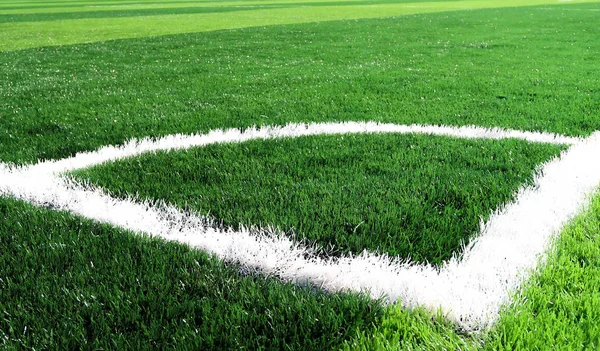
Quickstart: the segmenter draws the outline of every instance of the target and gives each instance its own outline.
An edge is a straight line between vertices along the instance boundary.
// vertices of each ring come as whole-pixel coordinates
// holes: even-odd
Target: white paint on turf
[[[133,140],[122,146],[110,146],[57,161],[44,161],[34,165],[19,167],[0,163],[0,193],[36,204],[49,206],[130,230],[181,242],[214,253],[226,261],[237,262],[263,273],[275,274],[283,279],[301,283],[310,282],[330,291],[351,290],[366,292],[374,297],[384,296],[390,304],[400,300],[404,306],[425,306],[429,308],[440,308],[468,332],[488,328],[498,316],[500,308],[538,262],[554,235],[588,202],[588,198],[600,183],[600,131],[585,140],[558,135],[474,127],[459,127],[381,124],[370,122],[338,123],[291,124],[281,127],[263,127],[259,129],[214,131],[200,135],[173,135],[154,140],[149,139]],[[171,206],[129,199],[123,200],[112,198],[101,190],[73,182],[61,176],[63,172],[159,150],[173,150],[218,143],[230,143],[258,139],[344,133],[418,133],[466,138],[502,139],[515,138],[529,141],[573,145],[567,152],[544,165],[533,186],[521,189],[513,202],[495,213],[481,227],[481,233],[468,244],[462,258],[454,257],[439,268],[365,251],[355,257],[321,258],[276,231],[265,229],[246,229],[235,231],[211,227],[208,219],[193,213],[187,213]]]

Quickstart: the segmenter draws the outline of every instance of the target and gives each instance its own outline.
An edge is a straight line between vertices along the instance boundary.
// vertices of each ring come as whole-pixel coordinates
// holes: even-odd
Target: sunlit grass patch
[[[562,231],[553,249],[548,253],[549,257],[547,261],[522,289],[523,291],[513,304],[503,312],[497,326],[493,328],[487,341],[486,349],[492,350],[503,349],[586,349],[591,350],[600,348],[600,326],[597,322],[600,318],[600,196],[595,196],[590,207]]]

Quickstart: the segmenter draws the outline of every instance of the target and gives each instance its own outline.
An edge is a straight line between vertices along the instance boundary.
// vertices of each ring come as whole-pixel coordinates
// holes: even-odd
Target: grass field
[[[327,1],[106,1],[2,1],[0,10],[0,177],[6,167],[30,165],[42,160],[58,160],[137,138],[199,133],[225,128],[247,130],[254,126],[281,126],[290,123],[369,121],[385,123],[501,128],[587,138],[600,128],[600,29],[600,3],[593,1]],[[544,260],[502,308],[492,327],[470,332],[436,308],[406,308],[353,291],[331,292],[309,282],[282,281],[277,274],[262,274],[240,262],[222,260],[217,255],[74,215],[50,203],[40,207],[15,198],[5,180],[0,180],[0,347],[7,349],[91,348],[96,349],[434,349],[595,349],[600,347],[600,276],[600,201],[598,196],[561,231]],[[207,217],[214,228],[277,228],[295,242],[314,249],[319,258],[356,256],[365,250],[436,267],[463,254],[464,246],[479,233],[480,223],[517,198],[518,190],[533,184],[543,165],[568,150],[568,144],[509,140],[468,139],[420,134],[319,135],[207,145],[184,150],[144,154],[69,172],[72,177],[99,186],[114,197],[163,202]]]
[[[306,0],[300,1],[237,1],[209,2],[205,1],[171,2],[132,2],[106,1],[74,2],[68,1],[43,3],[45,4],[23,2],[15,3],[8,1],[1,4],[0,23],[0,50],[11,50],[50,45],[63,45],[123,38],[135,38],[160,35],[284,24],[307,23],[353,19],[385,17],[428,12],[436,12],[452,10],[548,4],[556,4],[551,0],[529,0],[525,2],[512,0],[478,1],[420,1],[410,2],[406,0],[394,1],[387,0],[373,1],[331,1],[323,2]],[[595,2],[588,0],[577,0],[578,3]]]

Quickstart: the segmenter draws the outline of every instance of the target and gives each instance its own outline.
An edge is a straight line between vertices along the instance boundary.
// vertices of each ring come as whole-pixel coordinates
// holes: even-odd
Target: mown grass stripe
[[[333,6],[307,7],[288,9],[252,10],[234,12],[225,17],[218,14],[188,14],[102,19],[93,18],[44,22],[30,22],[0,23],[0,51],[18,50],[43,46],[67,45],[116,39],[135,38],[183,33],[212,31],[227,29],[327,21],[388,17],[411,14],[472,9],[509,7],[514,6],[524,6],[523,2],[515,0],[507,1],[496,0],[483,2],[475,0],[465,1],[433,2],[424,4],[391,4],[361,5],[342,7]],[[528,0],[527,5],[555,4],[557,0]],[[596,0],[577,0],[572,3],[598,2]],[[171,26],[176,21],[178,26]]]
[[[231,7],[193,7],[150,9],[122,10],[91,11],[83,12],[70,12],[23,14],[0,14],[0,23],[33,22],[43,22],[81,19],[100,18],[115,18],[147,16],[156,16],[182,14],[219,13],[224,13],[256,9],[289,8],[296,7],[289,5],[259,5],[261,6],[247,5],[249,6]]]
[[[4,3],[0,4],[0,13],[41,13],[64,12],[76,12],[81,11],[86,12],[91,10],[98,11],[111,10],[117,8],[130,9],[134,8],[139,9],[149,9],[166,8],[214,6],[231,6],[260,5],[269,4],[273,5],[284,4],[302,4],[309,5],[323,3],[341,4],[350,3],[366,3],[370,4],[391,3],[415,3],[415,0],[341,0],[337,1],[333,0],[265,0],[261,1],[253,0],[232,0],[220,1],[208,0],[206,1],[199,1],[137,2],[87,2],[83,3],[75,2],[71,3],[47,2],[43,5],[28,3],[19,6],[8,3]],[[429,2],[433,2],[456,1],[454,0],[419,0],[418,3]]]
[[[39,22],[93,18],[112,18],[168,15],[185,14],[218,13],[252,10],[266,10],[280,8],[288,9],[306,7],[333,6],[337,7],[367,5],[396,4],[402,2],[397,0],[381,1],[357,1],[353,1],[285,2],[272,1],[256,2],[246,1],[242,4],[236,3],[228,3],[184,4],[194,6],[175,6],[169,3],[162,6],[131,6],[133,9],[113,7],[75,8],[61,9],[61,11],[44,11],[37,8],[33,11],[12,11],[0,10],[0,23],[29,22]],[[407,4],[407,6],[417,6],[420,2]]]

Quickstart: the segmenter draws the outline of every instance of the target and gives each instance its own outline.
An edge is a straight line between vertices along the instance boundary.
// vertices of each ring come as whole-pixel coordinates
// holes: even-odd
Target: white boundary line
[[[330,291],[351,290],[367,292],[374,297],[385,296],[390,303],[400,300],[404,306],[425,306],[429,308],[440,308],[468,332],[488,328],[497,318],[501,306],[536,264],[555,234],[588,202],[588,198],[600,183],[600,131],[585,140],[552,134],[474,127],[459,127],[381,124],[370,122],[335,123],[293,124],[241,131],[236,129],[212,131],[201,135],[173,135],[154,140],[133,140],[120,147],[110,146],[57,161],[45,161],[34,165],[19,167],[0,163],[0,194],[7,195],[39,205],[46,205],[130,230],[181,242],[214,253],[222,259],[239,263],[267,274],[275,274],[284,279],[300,283],[309,282],[317,284]],[[315,256],[306,248],[294,243],[284,236],[268,230],[222,230],[208,227],[206,218],[165,205],[111,198],[100,190],[90,188],[61,177],[59,173],[158,150],[174,150],[219,143],[243,142],[247,140],[343,133],[415,133],[470,138],[498,139],[513,138],[536,142],[574,145],[559,158],[546,163],[531,187],[520,189],[515,201],[493,214],[487,222],[482,224],[480,235],[471,241],[465,250],[462,259],[453,258],[438,269],[429,265],[411,263],[383,255],[364,252],[358,256],[326,259]]]

